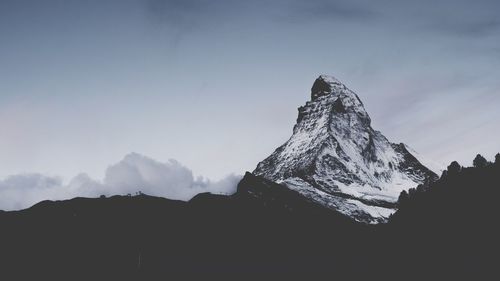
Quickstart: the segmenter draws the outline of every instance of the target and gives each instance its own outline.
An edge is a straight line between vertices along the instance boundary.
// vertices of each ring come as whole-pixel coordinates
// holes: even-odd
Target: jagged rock
[[[429,179],[437,178],[436,173],[427,168],[412,154],[406,145],[390,143],[382,134],[371,127],[371,120],[358,96],[335,78],[323,75],[315,81],[311,90],[311,100],[299,109],[299,113],[292,137],[267,158],[258,164],[254,174],[281,184],[326,207],[334,209],[359,221],[371,223],[384,222],[395,210],[395,204],[401,191],[414,187]]]

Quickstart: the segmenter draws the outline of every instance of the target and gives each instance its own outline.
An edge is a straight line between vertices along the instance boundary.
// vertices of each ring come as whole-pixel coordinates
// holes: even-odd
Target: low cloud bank
[[[202,177],[195,178],[191,170],[181,164],[177,161],[172,159],[165,163],[160,162],[136,153],[131,153],[118,163],[110,166],[106,171],[104,179],[100,181],[94,180],[84,173],[73,178],[68,184],[63,184],[62,178],[45,176],[40,174],[26,174],[10,176],[0,182],[0,210],[17,210],[27,208],[43,200],[62,200],[80,196],[85,197],[97,197],[101,195],[117,195],[134,194],[140,191],[146,194],[180,200],[189,200],[195,195],[202,192],[209,192],[219,194],[230,194],[234,193],[241,176],[230,175],[219,181],[211,181]]]

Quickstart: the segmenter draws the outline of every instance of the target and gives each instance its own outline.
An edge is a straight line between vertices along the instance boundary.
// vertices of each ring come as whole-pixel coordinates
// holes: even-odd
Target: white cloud
[[[54,199],[58,199],[63,196],[62,181],[60,178],[44,176],[39,174],[24,174],[20,175],[8,176],[5,180],[0,181],[0,209],[5,210],[15,210],[27,207],[35,203],[49,198]]]
[[[213,182],[202,177],[194,178],[192,171],[178,162],[172,159],[165,163],[160,162],[136,153],[131,153],[118,163],[108,167],[103,182],[95,180],[85,174],[81,174],[75,177],[67,184],[63,184],[62,179],[38,174],[25,174],[10,176],[0,182],[0,210],[16,210],[26,208],[44,200],[62,200],[79,196],[84,197],[97,197],[101,195],[115,195],[134,194],[139,191],[149,195],[181,200],[188,200],[198,193],[207,192],[222,194],[231,194],[235,192],[237,184],[241,177],[234,175],[230,175],[219,181]]]

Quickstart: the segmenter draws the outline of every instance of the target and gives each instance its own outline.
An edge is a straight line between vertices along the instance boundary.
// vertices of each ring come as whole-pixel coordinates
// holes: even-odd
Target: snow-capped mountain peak
[[[313,101],[319,97],[330,94],[332,93],[334,88],[337,87],[342,88],[346,88],[339,80],[332,76],[322,75],[320,75],[316,80],[313,85],[311,91],[311,100]]]
[[[331,76],[321,75],[315,81],[311,90],[311,100],[299,109],[297,121],[291,138],[270,156],[258,164],[254,174],[285,185],[289,188],[297,191],[307,198],[352,217],[357,220],[371,223],[383,221],[393,212],[400,192],[416,186],[430,178],[435,178],[436,174],[421,164],[404,144],[395,144],[390,142],[379,132],[372,129],[370,118],[358,96],[337,79]]]

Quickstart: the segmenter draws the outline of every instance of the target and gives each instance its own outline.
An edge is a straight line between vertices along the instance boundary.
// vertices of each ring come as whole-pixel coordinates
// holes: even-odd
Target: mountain
[[[4,280],[177,280],[224,279],[293,280],[300,279],[379,280],[488,280],[497,275],[500,230],[497,201],[500,193],[500,154],[495,164],[487,163],[485,167],[464,168],[451,166],[438,181],[410,190],[407,198],[397,203],[400,207],[387,223],[373,225],[360,223],[312,201],[304,200],[301,193],[248,172],[238,186],[238,192],[232,196],[199,194],[188,202],[178,201],[144,195],[94,198],[76,198],[71,200],[54,202],[46,201],[21,211],[0,212],[0,271]]]
[[[286,143],[279,147],[267,158],[258,164],[253,174],[283,185],[296,191],[309,200],[339,212],[361,222],[373,223],[384,222],[395,210],[395,204],[401,191],[414,187],[427,181],[435,180],[438,175],[422,164],[411,151],[407,145],[392,143],[380,132],[371,128],[371,120],[359,97],[333,76],[320,75],[314,83],[311,90],[311,100],[298,109],[298,118],[291,137]]]
[[[282,192],[277,184],[268,181],[270,192],[277,192],[281,199],[281,203],[287,203],[294,208],[283,208],[281,204],[266,203],[240,194],[232,196],[199,194],[188,202],[177,201],[144,195],[132,196],[115,196],[107,198],[76,198],[65,201],[45,201],[23,211],[0,212],[0,270],[5,280],[157,280],[172,279],[177,280],[224,279],[276,279],[289,278],[303,274],[309,277],[335,274],[339,276],[358,266],[349,262],[359,255],[347,244],[334,246],[339,255],[331,255],[332,246],[322,247],[323,243],[329,239],[346,240],[352,237],[363,236],[367,225],[358,224],[344,216],[315,204],[296,198],[295,192],[286,189]],[[361,247],[370,243],[373,237],[359,238]],[[262,183],[258,178],[248,175],[258,181],[247,184]]]

